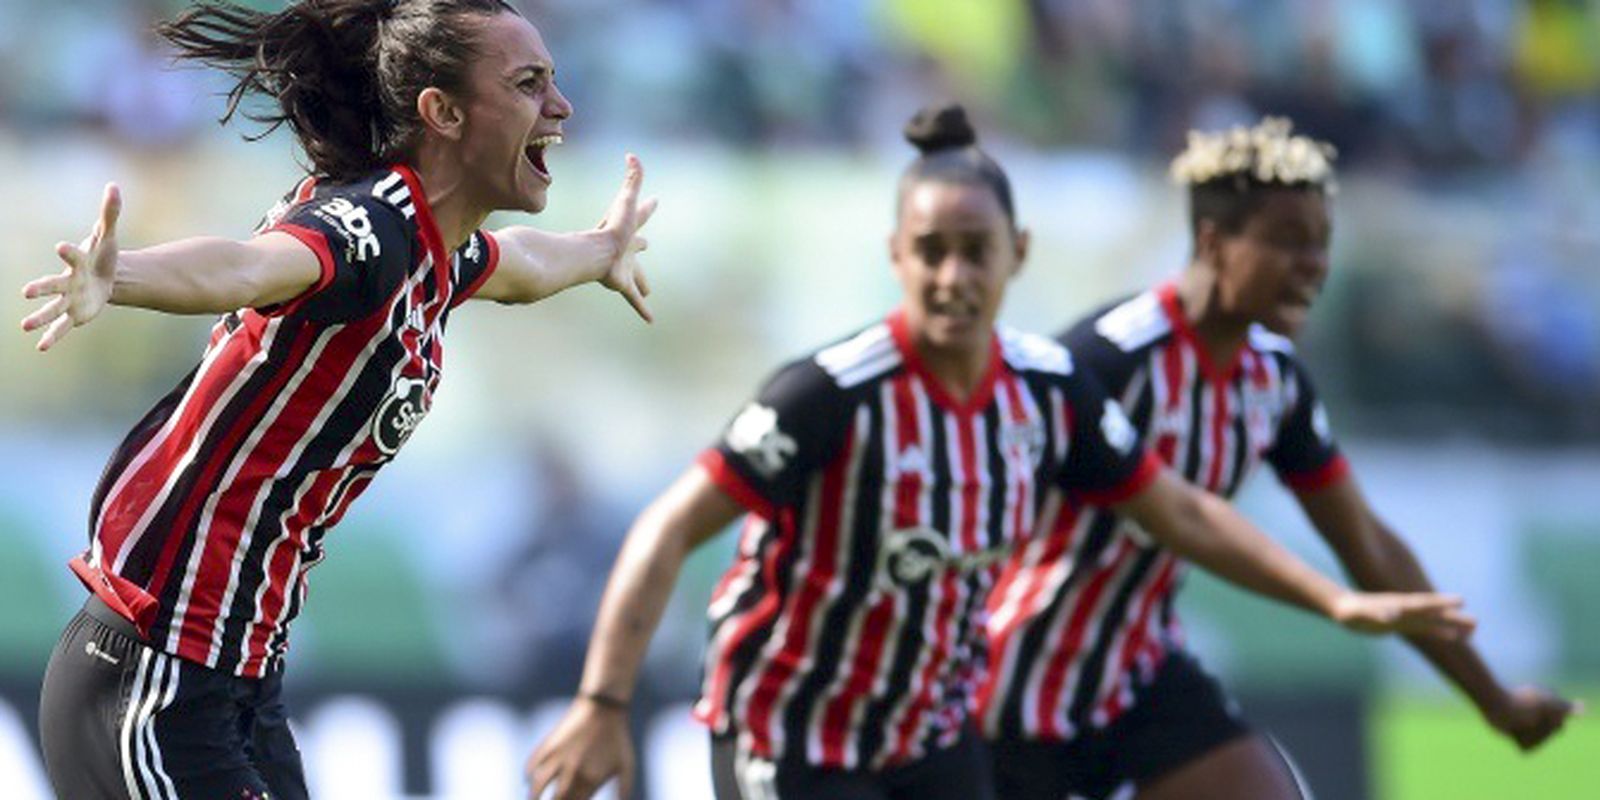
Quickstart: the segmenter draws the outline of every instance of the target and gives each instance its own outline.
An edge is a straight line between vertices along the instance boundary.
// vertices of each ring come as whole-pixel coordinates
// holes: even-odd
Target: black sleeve
[[[1292,359],[1285,359],[1285,382],[1290,404],[1280,425],[1274,444],[1265,454],[1265,458],[1273,467],[1283,482],[1296,490],[1309,491],[1325,487],[1347,475],[1348,467],[1333,436],[1327,413],[1305,369]]]
[[[754,400],[745,405],[727,426],[719,441],[701,456],[700,462],[718,486],[747,509],[770,518],[775,509],[797,505],[809,478],[833,459],[840,449],[848,428],[849,400],[829,375],[811,359],[788,365],[768,381]]]
[[[363,318],[378,310],[401,284],[412,266],[414,239],[401,213],[376,197],[352,194],[315,198],[292,207],[268,230],[284,232],[294,236],[315,252],[321,265],[321,276],[315,285],[291,301],[260,310],[264,313],[285,315],[299,313],[327,322],[345,322]]]
[[[452,292],[451,307],[457,306],[471,298],[492,275],[499,262],[499,244],[490,232],[481,229],[474,232],[468,239],[452,256]]]
[[[1147,487],[1160,471],[1161,465],[1154,455],[1146,453],[1140,434],[1118,404],[1108,396],[1097,379],[1075,363],[1074,371],[1062,380],[1070,429],[1067,459],[1058,477],[1058,482],[1062,488],[1085,502],[1098,505],[1113,505],[1127,499]]]
[[[1106,338],[1096,329],[1097,322],[1111,307],[1096,310],[1078,321],[1057,337],[1057,341],[1067,348],[1072,353],[1074,366],[1090,373],[1100,384],[1103,389],[1114,396],[1120,395],[1125,389],[1141,360]],[[1126,300],[1119,300],[1110,307],[1120,305]]]

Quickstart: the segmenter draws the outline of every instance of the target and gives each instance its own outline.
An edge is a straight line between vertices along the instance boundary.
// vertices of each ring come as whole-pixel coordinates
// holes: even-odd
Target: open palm
[[[112,296],[118,255],[116,225],[121,207],[120,191],[115,184],[108,184],[104,191],[99,217],[90,235],[77,245],[66,242],[57,243],[55,253],[67,266],[59,273],[33,280],[22,288],[26,299],[49,298],[47,303],[22,320],[22,330],[29,332],[45,328],[37,344],[37,350],[45,351],[61,340],[72,328],[86,324],[98,316]]]

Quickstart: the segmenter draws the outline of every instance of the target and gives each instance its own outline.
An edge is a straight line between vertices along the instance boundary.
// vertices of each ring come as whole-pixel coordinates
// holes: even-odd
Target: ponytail
[[[456,94],[466,90],[468,69],[478,45],[477,31],[483,17],[515,10],[502,0],[298,0],[279,12],[261,12],[223,2],[203,2],[155,30],[186,59],[220,68],[235,78],[221,122],[225,124],[238,113],[267,127],[248,139],[259,139],[288,123],[317,173],[335,180],[349,179],[409,156],[420,139],[422,124],[416,110],[416,96],[431,85]],[[248,95],[263,95],[275,102],[273,110],[255,111],[240,108]]]

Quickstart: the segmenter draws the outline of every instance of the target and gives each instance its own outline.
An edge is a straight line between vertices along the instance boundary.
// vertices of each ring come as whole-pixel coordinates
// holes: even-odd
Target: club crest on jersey
[[[316,213],[331,224],[336,224],[344,233],[347,245],[346,261],[362,261],[380,254],[381,247],[366,208],[357,206],[346,198],[336,197],[319,206]]]
[[[888,589],[900,588],[909,589],[924,584],[936,573],[953,570],[965,573],[995,564],[1007,555],[1007,548],[999,547],[958,556],[951,553],[945,536],[935,529],[926,526],[893,530],[887,535],[879,547],[876,575],[881,588]]]
[[[1122,410],[1113,400],[1106,399],[1100,421],[1101,432],[1106,442],[1119,454],[1127,455],[1137,442],[1138,436],[1137,432]]]
[[[742,456],[760,473],[769,479],[777,475],[798,451],[797,441],[778,428],[778,417],[776,411],[758,403],[750,403],[738,414],[730,425],[725,438],[730,449]]]
[[[424,380],[402,377],[391,389],[382,402],[373,423],[372,435],[379,450],[384,456],[393,456],[410,436],[427,412],[426,384]]]
[[[1011,421],[1002,428],[1000,434],[1000,444],[1006,453],[1016,453],[1022,455],[1031,467],[1036,468],[1042,459],[1046,441],[1046,432],[1041,421],[1032,419]]]

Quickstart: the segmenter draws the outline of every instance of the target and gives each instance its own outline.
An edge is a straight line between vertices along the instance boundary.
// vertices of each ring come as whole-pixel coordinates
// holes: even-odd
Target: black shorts
[[[1220,685],[1189,654],[1179,651],[1168,654],[1150,685],[1135,689],[1135,705],[1126,713],[1103,729],[1085,728],[1068,742],[1004,739],[991,743],[999,795],[1007,800],[1065,800],[1069,795],[1097,800],[1111,796],[1124,782],[1143,783],[1176,769],[1219,746],[1251,732]]]
[[[40,731],[48,777],[62,800],[176,800],[182,798],[304,800],[308,795],[299,754],[288,727],[281,698],[282,670],[261,679],[238,678],[159,652],[143,642],[134,626],[93,597],[70,622],[54,651],[45,674],[40,705]]]
[[[951,747],[935,751],[910,764],[879,771],[818,768],[793,758],[775,762],[750,759],[739,754],[734,736],[712,737],[712,768],[715,800],[996,800],[987,751],[977,732],[968,731]]]

